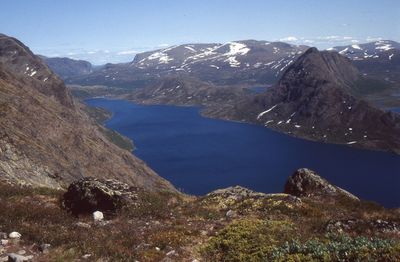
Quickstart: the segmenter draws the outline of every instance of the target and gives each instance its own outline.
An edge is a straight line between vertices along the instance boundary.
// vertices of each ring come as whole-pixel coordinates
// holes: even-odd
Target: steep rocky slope
[[[234,109],[214,114],[212,110],[208,110],[209,114],[213,116],[259,123],[271,128],[313,140],[356,145],[365,148],[372,148],[400,152],[400,117],[393,113],[380,110],[361,100],[355,98],[352,94],[360,77],[358,70],[351,64],[350,60],[334,52],[320,52],[315,48],[311,48],[288,68],[277,85],[268,89],[268,91],[251,99],[244,99],[236,105]]]
[[[78,178],[89,176],[104,178],[116,178],[129,184],[152,190],[175,190],[170,184],[158,176],[140,160],[135,157],[128,151],[121,149],[112,143],[103,135],[102,128],[87,116],[82,109],[82,105],[73,101],[64,84],[46,65],[25,46],[15,39],[1,34],[0,39],[0,164],[0,179],[11,183],[28,184],[36,186],[61,187]]]

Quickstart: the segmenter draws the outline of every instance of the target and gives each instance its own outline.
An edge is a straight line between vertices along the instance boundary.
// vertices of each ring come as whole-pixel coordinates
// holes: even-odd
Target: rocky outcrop
[[[57,77],[43,62],[40,58],[32,53],[30,49],[18,40],[14,38],[4,35],[0,35],[0,64],[3,64],[8,71],[11,74],[19,77],[23,85],[28,85],[32,88],[37,90],[41,93],[56,100],[63,105],[72,108],[73,106],[73,101],[62,80]],[[4,80],[5,75],[1,76]]]
[[[208,198],[212,198],[219,197],[225,199],[232,199],[236,201],[239,201],[245,198],[258,198],[265,197],[268,195],[267,194],[259,192],[254,191],[240,186],[236,186],[232,187],[229,187],[224,189],[220,189],[213,191],[208,194],[207,195]]]
[[[139,188],[132,187],[124,183],[112,179],[105,180],[93,178],[84,178],[72,183],[63,197],[63,206],[74,214],[89,213],[96,211],[114,212],[126,205],[130,203],[134,203],[138,198],[140,192]]]
[[[201,198],[201,202],[206,206],[213,206],[217,209],[225,212],[226,217],[235,217],[238,215],[248,214],[254,212],[279,207],[291,209],[302,205],[302,201],[297,197],[289,194],[281,193],[267,194],[255,191],[239,186],[233,186],[235,187],[230,187],[213,191]]]
[[[285,185],[284,192],[298,197],[335,197],[342,196],[347,197],[354,200],[359,200],[357,197],[346,191],[338,187],[331,184],[326,180],[321,177],[313,171],[305,168],[297,170],[288,180]]]

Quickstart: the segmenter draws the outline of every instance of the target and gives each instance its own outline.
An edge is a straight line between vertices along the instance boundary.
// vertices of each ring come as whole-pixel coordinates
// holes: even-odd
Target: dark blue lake
[[[113,118],[106,122],[106,126],[119,132],[132,139],[136,147],[134,153],[146,162],[160,175],[172,182],[176,187],[187,193],[199,195],[207,193],[214,189],[237,185],[245,186],[258,191],[270,193],[282,191],[286,180],[297,168],[306,167],[314,170],[333,183],[364,199],[378,202],[388,207],[400,207],[400,156],[389,153],[355,149],[351,147],[313,142],[295,138],[269,130],[260,126],[205,118],[199,115],[199,108],[168,106],[144,106],[121,100],[109,100],[98,98],[85,101],[90,105],[104,108],[114,113]]]

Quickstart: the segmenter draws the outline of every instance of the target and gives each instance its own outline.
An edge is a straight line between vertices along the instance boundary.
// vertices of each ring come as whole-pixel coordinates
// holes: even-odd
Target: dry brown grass
[[[85,254],[91,254],[93,259],[103,259],[103,261],[161,261],[171,249],[177,252],[170,258],[174,261],[187,261],[194,258],[220,256],[224,255],[219,248],[219,242],[232,235],[236,227],[226,227],[241,220],[240,225],[246,225],[255,221],[268,226],[265,232],[256,228],[247,232],[247,226],[243,227],[249,242],[241,243],[245,246],[250,245],[266,254],[271,251],[272,247],[259,247],[255,240],[276,245],[281,244],[280,240],[296,239],[302,243],[315,238],[327,242],[325,228],[328,221],[338,219],[360,219],[369,220],[380,219],[400,222],[399,214],[395,211],[387,210],[375,204],[366,202],[355,202],[344,199],[323,202],[311,199],[303,199],[301,205],[286,204],[279,198],[251,203],[247,200],[225,208],[204,199],[166,193],[143,193],[136,204],[124,209],[118,214],[106,214],[106,220],[111,223],[102,226],[94,224],[90,216],[74,217],[60,207],[59,200],[63,192],[46,189],[19,188],[0,184],[0,231],[6,232],[17,231],[23,235],[21,245],[49,243],[52,247],[51,252],[36,259],[40,261],[70,261],[81,257]],[[379,237],[388,239],[396,236],[371,231],[361,227],[348,234],[354,236]],[[224,213],[232,207],[238,212],[235,218],[227,218]],[[77,226],[78,222],[88,223],[92,227],[86,228]],[[210,237],[217,236],[212,245],[207,244]],[[229,255],[234,257],[236,251],[231,250]],[[236,247],[236,241],[226,240]]]

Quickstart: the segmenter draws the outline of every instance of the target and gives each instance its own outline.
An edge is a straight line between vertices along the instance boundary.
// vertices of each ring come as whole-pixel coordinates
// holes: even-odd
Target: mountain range
[[[132,62],[121,64],[108,64],[88,74],[66,78],[67,82],[75,84],[73,92],[84,96],[113,95],[140,103],[153,104],[198,105],[204,106],[203,114],[214,117],[258,123],[277,130],[296,136],[319,141],[347,144],[367,148],[380,149],[399,152],[398,129],[398,117],[394,114],[377,109],[399,106],[400,83],[399,62],[400,43],[384,40],[364,44],[335,47],[322,52],[307,46],[298,46],[280,42],[247,40],[230,42],[226,44],[186,44],[138,54],[134,58]],[[382,124],[377,129],[371,124],[377,121]],[[269,112],[257,117],[260,113],[274,106]]]
[[[298,46],[280,42],[273,42],[249,40],[219,44],[188,44],[170,47],[153,51],[137,54],[131,63],[108,64],[88,75],[72,77],[66,77],[66,83],[70,84],[91,85],[103,85],[130,88],[140,88],[164,76],[182,76],[195,77],[203,81],[208,81],[218,85],[267,85],[275,83],[287,66],[306,50],[308,46]],[[56,67],[52,69],[59,71]]]

